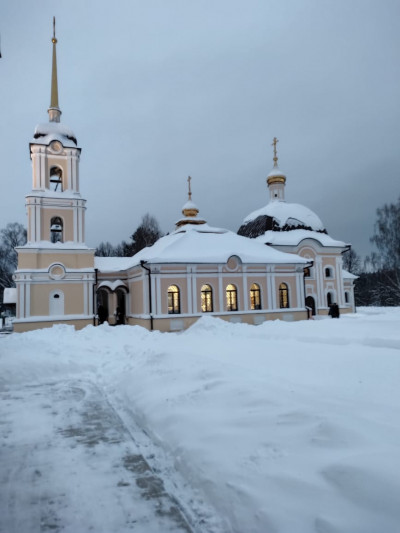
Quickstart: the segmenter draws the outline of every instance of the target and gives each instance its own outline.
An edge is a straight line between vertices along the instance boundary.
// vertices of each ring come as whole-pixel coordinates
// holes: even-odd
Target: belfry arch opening
[[[59,166],[54,166],[50,168],[49,181],[49,186],[50,190],[57,192],[63,192],[63,175],[62,170]]]
[[[63,222],[61,218],[61,217],[56,216],[51,219],[50,226],[50,241],[53,243],[59,242],[63,242]]]

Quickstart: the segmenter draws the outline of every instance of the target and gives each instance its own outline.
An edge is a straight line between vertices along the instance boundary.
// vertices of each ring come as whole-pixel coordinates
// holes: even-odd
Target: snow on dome
[[[199,216],[199,210],[196,205],[191,199],[189,194],[189,199],[184,205],[182,209],[182,214],[185,216],[176,222],[176,228],[185,225],[190,224],[201,225],[207,223],[204,219]]]
[[[70,128],[61,123],[53,122],[49,122],[47,123],[41,123],[36,126],[34,134],[32,143],[49,145],[53,140],[58,140],[66,147],[77,147],[77,140],[75,135]]]
[[[255,238],[256,241],[275,246],[297,246],[302,241],[306,239],[312,239],[318,242],[323,246],[337,247],[342,248],[347,246],[345,242],[336,240],[325,233],[301,229],[295,229],[291,231],[274,231],[270,230]]]
[[[195,210],[199,211],[197,206],[196,205],[192,200],[188,200],[184,205],[182,209],[182,211],[187,210]]]
[[[253,212],[245,218],[243,224],[251,222],[261,216],[267,216],[273,218],[281,229],[286,226],[295,228],[301,226],[305,227],[317,232],[325,231],[323,224],[319,217],[312,211],[308,208],[300,204],[288,203],[283,201],[275,200],[270,202],[264,207]]]
[[[286,177],[284,173],[277,167],[274,167],[270,173],[268,174],[267,179],[273,177]]]

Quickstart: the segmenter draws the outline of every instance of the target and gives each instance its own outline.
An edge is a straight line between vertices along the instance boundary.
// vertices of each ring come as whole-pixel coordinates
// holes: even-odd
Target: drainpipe
[[[352,289],[352,299],[353,299],[352,303],[354,311],[355,314],[357,311],[355,303],[354,286],[354,282],[353,280]],[[351,244],[346,245],[346,248],[343,249],[341,253],[342,255],[347,252],[351,250],[352,247]],[[342,278],[342,284],[344,288],[343,280],[343,276]],[[342,269],[343,271],[343,268]]]
[[[96,310],[95,306],[96,300],[96,287],[98,283],[98,269],[96,268],[94,269],[95,273],[95,282],[93,286],[92,292],[92,296],[93,314],[93,325],[96,326]]]
[[[305,274],[305,270],[303,270],[303,283],[304,297],[306,300],[306,282],[305,278],[306,278]],[[304,268],[312,268],[314,263],[313,261],[310,261],[309,265],[308,265]],[[305,306],[307,310],[307,315],[308,319],[310,319],[309,312],[310,308],[307,307],[305,303]],[[312,309],[311,311],[311,318],[312,316]],[[315,301],[315,305],[316,307],[316,303]]]
[[[149,301],[149,305],[150,325],[150,331],[153,331],[153,325],[152,304],[152,300],[151,279],[151,269],[145,266],[146,261],[142,260],[140,262],[140,266],[147,271],[148,277],[148,285]]]

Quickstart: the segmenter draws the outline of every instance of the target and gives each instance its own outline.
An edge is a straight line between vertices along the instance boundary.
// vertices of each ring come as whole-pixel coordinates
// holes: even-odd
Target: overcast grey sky
[[[400,2],[396,0],[245,0],[152,0],[18,1],[0,0],[0,25],[2,56],[0,63],[0,229],[12,220],[26,224],[24,197],[31,188],[31,169],[28,145],[37,123],[46,121],[50,95],[52,15],[57,17],[59,101],[63,113],[60,119],[76,133],[81,150],[81,193],[88,200],[86,242],[93,247],[104,239],[116,243],[129,237],[147,211],[157,217],[164,232],[172,230],[186,199],[187,175],[192,175],[193,199],[209,224],[237,230],[246,214],[267,204],[268,196],[265,179],[272,166],[272,138],[277,135],[280,168],[287,174],[286,200],[307,205],[319,215],[332,237],[350,242],[361,255],[369,254],[376,208],[399,197],[400,139]]]

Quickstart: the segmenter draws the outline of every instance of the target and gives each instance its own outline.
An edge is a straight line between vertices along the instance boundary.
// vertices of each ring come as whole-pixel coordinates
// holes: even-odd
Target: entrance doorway
[[[101,324],[108,321],[109,315],[109,303],[108,305],[109,297],[109,291],[105,289],[99,289],[97,292],[97,304],[98,308],[97,309],[99,324]]]
[[[316,312],[315,305],[315,301],[313,297],[311,296],[307,296],[305,300],[305,305],[312,310],[312,316],[315,316]]]
[[[125,324],[126,304],[126,291],[123,289],[117,289],[116,293],[117,297],[116,321],[117,326],[118,325]]]

